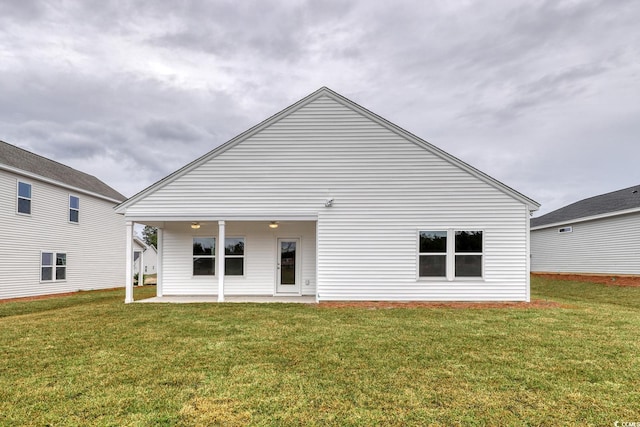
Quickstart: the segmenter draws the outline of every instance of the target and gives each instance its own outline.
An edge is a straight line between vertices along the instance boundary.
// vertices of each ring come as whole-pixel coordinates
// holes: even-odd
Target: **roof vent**
[[[638,192],[638,190],[634,190],[633,189],[632,194],[637,194]]]

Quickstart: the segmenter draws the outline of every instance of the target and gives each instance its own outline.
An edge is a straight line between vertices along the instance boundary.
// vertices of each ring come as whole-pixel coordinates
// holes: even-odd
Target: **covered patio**
[[[133,256],[135,236],[134,228],[137,223],[158,228],[157,269],[157,286],[156,297],[143,301],[164,303],[219,302],[285,302],[303,303],[316,302],[316,251],[317,217],[295,217],[269,216],[269,218],[237,218],[221,220],[201,217],[176,220],[167,220],[163,218],[137,218],[126,223],[127,236],[126,251],[127,267],[125,303],[133,303]]]

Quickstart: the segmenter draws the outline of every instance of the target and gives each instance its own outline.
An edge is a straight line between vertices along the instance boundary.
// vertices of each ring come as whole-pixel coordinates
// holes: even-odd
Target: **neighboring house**
[[[41,295],[124,286],[125,260],[121,257],[125,247],[125,234],[124,219],[114,211],[113,207],[126,198],[96,178],[87,174],[4,142],[0,141],[0,287],[0,299]]]
[[[536,202],[327,88],[322,88],[130,198],[115,209],[127,220],[128,246],[126,259],[131,259],[133,225],[137,223],[158,227],[158,295],[216,295],[220,302],[227,295],[312,295],[318,300],[529,300],[529,216],[539,206]],[[132,278],[128,278],[126,302],[132,302]]]
[[[137,236],[133,237],[134,243],[134,256],[133,261],[134,271],[134,275],[139,273],[142,265],[143,274],[156,274],[157,254],[157,250],[153,245],[149,245]]]
[[[640,275],[640,185],[582,200],[537,218],[531,219],[531,263],[533,272],[561,273],[602,274]]]

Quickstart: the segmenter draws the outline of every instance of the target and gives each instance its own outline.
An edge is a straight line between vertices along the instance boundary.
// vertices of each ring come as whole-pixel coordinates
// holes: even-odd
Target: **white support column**
[[[453,281],[455,277],[455,229],[447,229],[446,254],[446,277],[447,281]]]
[[[526,253],[526,302],[531,302],[530,289],[531,258],[530,241],[530,235],[531,237],[530,228],[530,222],[531,212],[528,206],[525,206],[525,223]]]
[[[156,266],[157,280],[156,289],[158,298],[163,296],[162,277],[163,253],[163,229],[158,227],[157,236],[157,257]]]
[[[217,265],[216,267],[218,278],[218,302],[224,302],[224,288],[225,266],[225,221],[218,221],[218,242],[216,252]]]
[[[138,285],[140,286],[144,286],[144,251],[145,253],[144,247],[140,254],[140,272],[138,276]]]
[[[125,285],[125,303],[133,303],[133,253],[133,222],[127,220],[126,225],[126,261],[125,266],[126,270]]]

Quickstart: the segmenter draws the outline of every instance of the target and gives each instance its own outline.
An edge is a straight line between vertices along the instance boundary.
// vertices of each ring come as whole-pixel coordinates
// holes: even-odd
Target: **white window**
[[[215,275],[215,261],[216,239],[212,237],[193,237],[193,244],[192,254],[193,258],[193,276],[211,276]]]
[[[445,278],[450,281],[456,278],[483,278],[483,256],[484,250],[483,231],[475,230],[433,230],[419,231],[418,256],[418,278]]]
[[[45,282],[50,281],[62,281],[66,280],[66,253],[47,251],[43,251],[41,254],[41,281]]]
[[[455,231],[455,277],[482,277],[483,269],[483,231]]]
[[[420,231],[419,236],[419,277],[446,277],[447,255],[447,231]]]
[[[244,238],[238,237],[225,238],[225,275],[230,276],[244,276],[244,263],[245,245]]]
[[[17,186],[17,212],[20,213],[30,215],[31,213],[31,209],[32,185],[26,182],[18,181]]]
[[[69,197],[69,222],[78,223],[79,221],[79,197],[78,197],[71,195]]]

